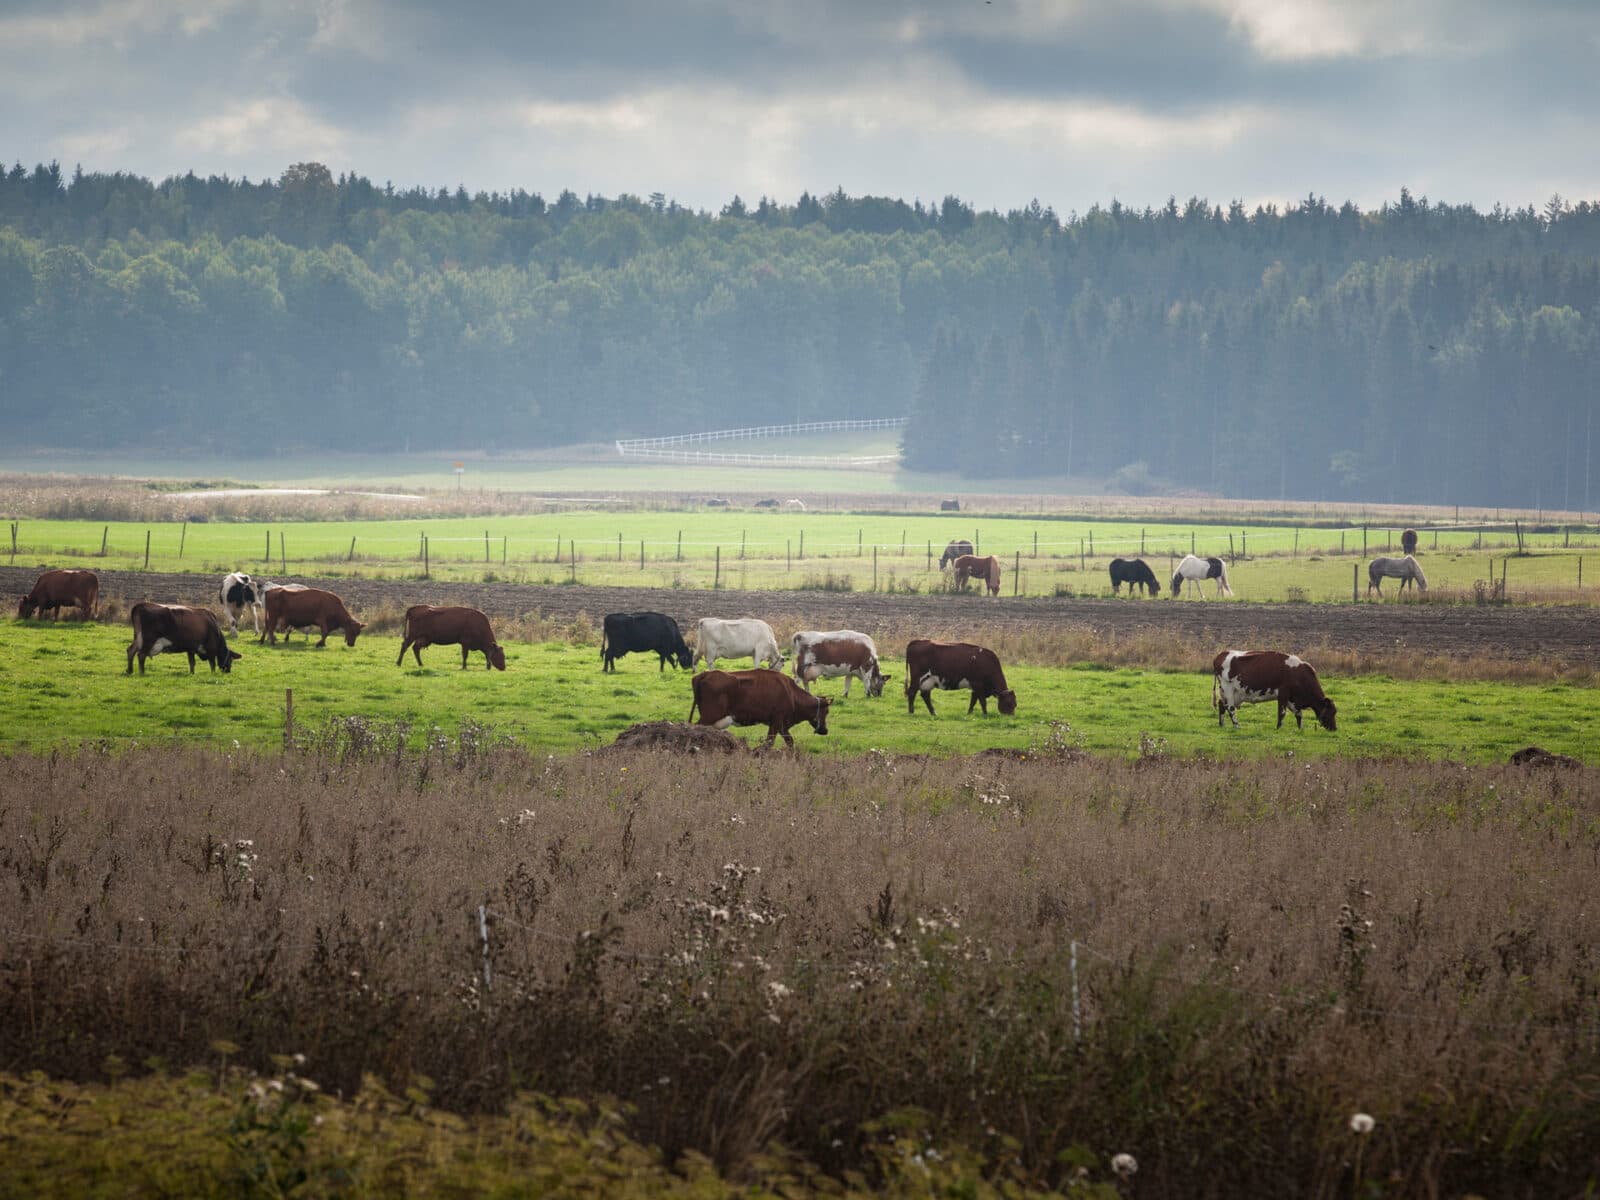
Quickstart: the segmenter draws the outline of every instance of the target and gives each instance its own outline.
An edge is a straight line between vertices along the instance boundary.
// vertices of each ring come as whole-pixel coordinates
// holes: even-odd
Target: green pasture
[[[444,580],[672,587],[926,592],[947,586],[936,561],[947,542],[960,537],[1002,560],[1002,596],[1107,595],[1110,558],[1144,556],[1166,589],[1174,560],[1191,551],[1231,559],[1230,580],[1238,600],[1327,602],[1366,596],[1367,558],[1398,551],[1399,530],[1064,519],[736,510],[683,513],[628,509],[449,519],[182,523],[22,520],[17,523],[17,553],[10,556],[10,523],[0,531],[0,561],[28,566],[75,566],[135,569],[148,569],[220,575],[239,568],[265,574],[418,578],[425,572]],[[1420,559],[1434,594],[1456,599],[1505,576],[1509,600],[1583,602],[1600,580],[1600,536],[1588,528],[1523,534],[1527,554],[1517,555],[1515,533],[1456,530],[1424,533]]]
[[[686,719],[691,699],[687,674],[658,671],[655,656],[628,655],[615,674],[602,674],[596,646],[507,645],[507,673],[459,668],[459,651],[439,646],[425,652],[425,668],[395,666],[399,636],[364,637],[352,648],[335,639],[319,651],[297,637],[288,648],[261,646],[248,634],[233,643],[244,655],[231,674],[211,673],[202,662],[192,678],[182,655],[153,658],[144,677],[125,675],[128,631],[89,623],[0,619],[0,693],[7,697],[0,747],[37,749],[105,739],[114,744],[172,740],[265,747],[282,743],[285,689],[293,689],[297,727],[313,730],[335,716],[409,722],[418,745],[433,725],[453,734],[464,719],[491,727],[536,749],[561,752],[596,747],[638,721]],[[1144,749],[1245,758],[1291,750],[1303,755],[1401,755],[1440,760],[1497,761],[1531,742],[1567,754],[1589,755],[1600,693],[1586,686],[1403,682],[1377,677],[1323,680],[1340,709],[1340,730],[1275,728],[1275,705],[1246,709],[1238,732],[1217,728],[1207,675],[1120,669],[1010,667],[1007,678],[1020,697],[1015,717],[966,715],[966,693],[936,693],[937,718],[907,714],[900,689],[903,663],[888,663],[893,678],[883,698],[867,700],[858,686],[834,707],[827,739],[801,727],[794,734],[805,753],[863,754],[870,749],[941,755],[1044,744],[1054,733],[1095,752],[1132,757]],[[843,681],[823,681],[817,690],[838,698]]]

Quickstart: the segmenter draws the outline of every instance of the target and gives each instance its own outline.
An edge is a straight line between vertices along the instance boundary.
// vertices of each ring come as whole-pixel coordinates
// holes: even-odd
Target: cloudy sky
[[[1159,206],[1169,196],[1285,203],[1312,193],[1373,207],[1407,188],[1436,200],[1515,206],[1600,197],[1600,1],[1590,0],[986,0],[573,0],[0,0],[0,157],[162,177],[183,172],[276,178],[289,163],[311,160],[401,186],[645,195],[658,191],[694,208],[835,189],[936,202],[948,193],[1002,211],[1036,199],[1064,214],[1111,200]]]

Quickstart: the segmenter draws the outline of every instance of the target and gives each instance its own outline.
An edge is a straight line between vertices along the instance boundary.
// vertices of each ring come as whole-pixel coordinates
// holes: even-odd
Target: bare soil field
[[[1226,647],[1327,648],[1367,656],[1392,653],[1440,657],[1489,655],[1517,662],[1544,659],[1591,671],[1600,668],[1600,619],[1592,610],[1566,607],[1512,607],[1404,603],[1322,604],[1243,604],[1218,601],[1067,598],[988,599],[975,594],[903,596],[812,591],[738,591],[337,579],[274,575],[274,581],[303,583],[336,591],[358,613],[419,603],[474,605],[493,617],[509,618],[536,611],[547,617],[569,619],[583,613],[597,622],[607,612],[649,610],[665,612],[687,628],[699,618],[802,613],[819,629],[850,627],[870,632],[923,626],[932,637],[956,631],[977,638],[986,630],[1035,635],[1086,629],[1105,639],[1166,638]],[[209,576],[101,571],[101,595],[215,606],[218,581]],[[0,591],[9,606],[32,585],[36,570],[0,567]]]

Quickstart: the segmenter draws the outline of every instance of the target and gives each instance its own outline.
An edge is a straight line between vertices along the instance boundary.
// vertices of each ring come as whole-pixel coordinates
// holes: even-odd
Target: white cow
[[[869,697],[881,695],[886,677],[880,670],[876,646],[870,636],[851,630],[836,630],[827,632],[805,631],[795,633],[791,641],[794,677],[809,694],[811,682],[824,677],[845,676],[844,696],[848,696],[852,680],[859,677],[866,688]]]
[[[703,618],[698,622],[694,663],[704,662],[708,668],[715,668],[718,659],[751,657],[754,666],[766,665],[774,669],[781,668],[782,658],[774,632],[766,622],[755,618],[731,619]]]
[[[239,618],[247,607],[251,610],[257,635],[261,633],[261,618],[266,590],[276,585],[242,572],[233,572],[223,578],[219,593],[219,601],[230,624],[230,631],[237,635]]]

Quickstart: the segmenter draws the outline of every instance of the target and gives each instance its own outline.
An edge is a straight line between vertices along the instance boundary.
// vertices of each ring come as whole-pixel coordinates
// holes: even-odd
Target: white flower
[[[1134,1175],[1138,1168],[1137,1162],[1131,1154],[1125,1153],[1119,1153],[1112,1158],[1111,1165],[1113,1172],[1121,1178],[1128,1178]]]
[[[790,995],[791,989],[784,984],[778,981],[772,981],[767,984],[767,990],[772,999],[777,1000],[783,999]]]
[[[1359,1135],[1365,1135],[1371,1132],[1375,1126],[1375,1119],[1369,1114],[1362,1112],[1357,1112],[1350,1117],[1350,1130]]]

